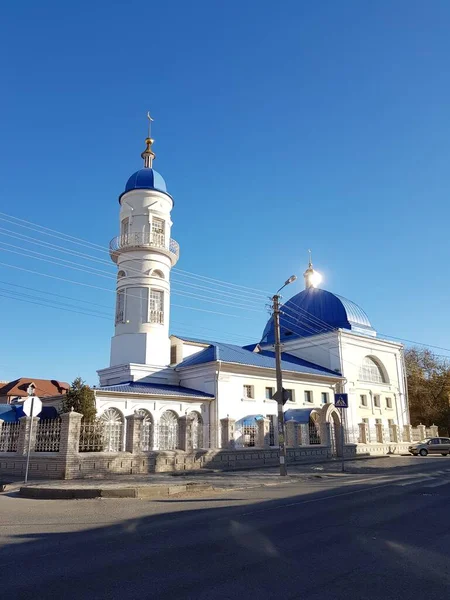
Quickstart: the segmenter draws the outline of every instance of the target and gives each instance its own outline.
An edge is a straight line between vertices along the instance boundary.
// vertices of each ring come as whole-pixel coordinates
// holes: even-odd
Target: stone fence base
[[[32,453],[30,459],[30,479],[42,478],[51,479],[73,479],[97,477],[101,478],[116,474],[145,474],[197,470],[205,468],[221,470],[234,470],[279,465],[278,450],[274,448],[264,449],[246,448],[235,450],[228,449],[184,451],[159,451],[136,454],[125,452],[116,453],[92,452],[80,453],[70,456],[66,461],[57,453]],[[346,444],[344,452],[346,458],[376,455],[376,456],[407,453],[408,444]],[[299,464],[332,458],[331,447],[322,445],[287,448],[288,464]],[[0,479],[6,479],[10,476],[24,476],[26,457],[11,453],[1,453],[0,458]]]

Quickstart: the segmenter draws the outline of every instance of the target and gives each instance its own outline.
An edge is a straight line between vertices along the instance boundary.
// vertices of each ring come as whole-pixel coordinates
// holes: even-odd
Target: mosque
[[[260,445],[260,423],[264,423],[264,446],[277,446],[277,404],[273,397],[275,389],[274,321],[269,319],[259,340],[245,347],[224,343],[169,335],[171,270],[179,258],[179,245],[171,238],[173,199],[162,176],[153,169],[153,140],[149,135],[143,154],[143,167],[130,176],[119,198],[119,235],[110,242],[110,255],[117,267],[117,291],[114,335],[111,341],[110,366],[98,371],[100,385],[96,390],[97,409],[101,419],[109,423],[109,431],[122,431],[125,417],[134,413],[143,415],[146,434],[142,450],[170,450],[179,448],[179,428],[183,420],[190,423],[190,448],[236,448]],[[334,392],[348,393],[349,407],[343,414],[345,442],[358,444],[365,430],[365,443],[387,440],[396,426],[399,430],[409,423],[409,416],[402,345],[378,337],[366,313],[352,301],[317,287],[318,275],[311,262],[304,273],[305,289],[288,300],[281,309],[280,325],[283,383],[289,397],[284,406],[286,423],[291,423],[287,445],[324,444],[325,431],[330,432],[328,442],[337,454],[341,415],[334,405]],[[119,434],[111,436],[109,450],[122,450],[123,440]]]

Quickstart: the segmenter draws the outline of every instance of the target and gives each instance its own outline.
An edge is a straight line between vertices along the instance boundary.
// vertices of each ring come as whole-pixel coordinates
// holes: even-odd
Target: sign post
[[[35,387],[33,383],[27,388],[28,397],[23,403],[23,409],[26,415],[31,417],[29,433],[26,464],[25,477],[24,482],[27,483],[28,479],[31,446],[33,429],[33,421],[34,413],[39,413],[42,407],[42,403],[38,397],[34,395]]]
[[[335,402],[334,400],[335,407],[339,409],[341,420],[341,445],[342,467],[342,472],[345,472],[344,453],[345,446],[344,445],[344,409],[348,408],[348,393],[336,393],[335,396]]]

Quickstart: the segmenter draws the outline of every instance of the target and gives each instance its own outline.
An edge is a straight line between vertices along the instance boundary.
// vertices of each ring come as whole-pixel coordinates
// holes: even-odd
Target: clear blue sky
[[[148,109],[154,114],[155,168],[164,176],[175,201],[172,235],[181,245],[180,269],[273,293],[292,272],[300,276],[307,264],[307,248],[312,248],[315,267],[325,275],[323,287],[352,299],[364,308],[378,332],[449,347],[448,303],[450,135],[450,3],[446,0],[321,1],[317,2],[246,0],[179,2],[22,2],[3,5],[0,27],[1,82],[0,211],[106,247],[118,230],[118,198],[129,175],[140,166]],[[98,268],[114,275],[114,267],[33,244],[42,240],[107,260],[108,255],[0,221],[0,260],[33,272],[0,266],[0,306],[2,310],[0,380],[24,376],[71,380],[78,375],[96,384],[96,369],[108,366],[110,337],[113,332],[114,293],[37,275],[34,271],[114,290],[114,278],[96,276],[4,250],[40,252]],[[237,315],[233,317],[174,307],[172,332],[243,342],[257,340],[266,322],[264,298],[251,301],[260,312],[242,310],[191,297],[173,296],[173,303]],[[89,312],[98,310],[104,319],[11,299],[13,290],[47,303],[50,297],[36,289],[71,297],[57,300]],[[289,289],[289,295],[302,289],[301,280]]]

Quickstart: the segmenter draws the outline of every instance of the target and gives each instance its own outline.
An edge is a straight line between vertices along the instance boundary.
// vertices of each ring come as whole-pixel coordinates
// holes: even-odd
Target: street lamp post
[[[277,402],[278,424],[279,458],[280,476],[287,476],[286,449],[285,427],[283,405],[284,407],[284,392],[282,384],[281,353],[280,328],[280,299],[279,292],[285,287],[296,280],[296,276],[292,275],[276,293],[272,298],[273,304],[273,315],[275,342],[275,355],[276,377],[277,390],[275,396]]]

